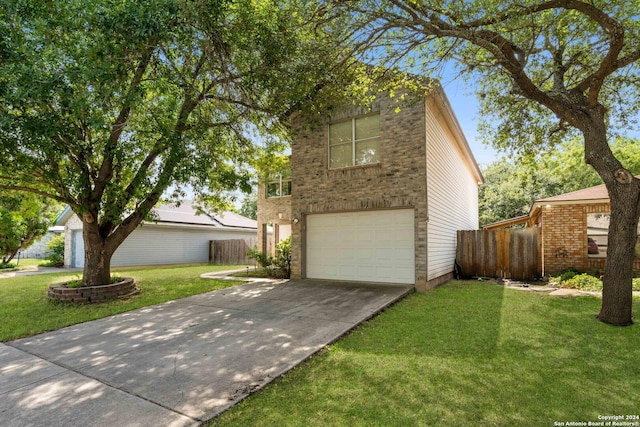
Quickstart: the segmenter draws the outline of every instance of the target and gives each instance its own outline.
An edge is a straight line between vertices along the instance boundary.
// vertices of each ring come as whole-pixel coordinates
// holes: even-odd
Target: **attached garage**
[[[411,284],[415,284],[415,209],[392,209],[341,213],[311,214],[306,217],[306,277],[310,278],[340,280]]]

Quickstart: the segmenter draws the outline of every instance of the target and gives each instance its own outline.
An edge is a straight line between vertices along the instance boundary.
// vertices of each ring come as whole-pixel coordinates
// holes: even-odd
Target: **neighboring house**
[[[158,221],[146,221],[130,234],[115,252],[111,262],[112,266],[150,265],[196,263],[209,262],[209,241],[218,240],[245,239],[250,247],[255,245],[257,222],[232,212],[208,215],[198,215],[190,202],[182,202],[180,207],[161,205],[153,209]],[[65,266],[84,267],[84,245],[81,220],[67,207],[57,220],[56,225],[65,225]]]
[[[20,252],[20,258],[33,258],[42,259],[46,258],[51,254],[47,246],[47,245],[52,238],[58,235],[61,235],[64,231],[64,226],[54,226],[49,228],[47,233],[43,237],[36,241],[30,246],[26,249]]]
[[[333,114],[329,120],[312,130],[300,131],[292,144],[290,176],[268,177],[258,192],[258,234],[259,250],[268,250],[267,225],[274,225],[274,243],[292,234],[292,277],[414,284],[419,291],[434,287],[452,277],[456,250],[456,230],[478,228],[478,186],[484,180],[443,90],[438,86],[427,96],[396,111],[397,103],[387,94],[379,95],[369,108],[350,107]]]
[[[610,215],[609,196],[605,184],[538,200],[532,204],[529,214],[483,226],[483,229],[499,229],[523,224],[527,227],[540,227],[542,236],[542,262],[544,275],[554,274],[569,268],[574,268],[581,271],[596,271],[605,269],[608,243],[608,230]],[[640,274],[640,237],[636,246],[636,258],[633,264],[634,271]]]

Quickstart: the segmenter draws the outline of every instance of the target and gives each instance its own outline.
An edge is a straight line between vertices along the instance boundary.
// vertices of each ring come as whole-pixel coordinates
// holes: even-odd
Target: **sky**
[[[444,90],[472,151],[477,163],[482,167],[487,165],[498,159],[501,155],[492,148],[482,143],[477,130],[479,118],[479,104],[470,82],[463,82],[461,79],[450,81],[442,80]]]

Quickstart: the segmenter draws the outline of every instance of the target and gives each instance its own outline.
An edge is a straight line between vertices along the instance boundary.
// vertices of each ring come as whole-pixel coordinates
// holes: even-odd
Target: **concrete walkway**
[[[23,339],[0,344],[0,425],[7,426],[191,426],[210,419],[300,363],[356,326],[413,291],[413,286],[345,283],[309,280],[274,283],[265,281],[250,283],[149,307]]]

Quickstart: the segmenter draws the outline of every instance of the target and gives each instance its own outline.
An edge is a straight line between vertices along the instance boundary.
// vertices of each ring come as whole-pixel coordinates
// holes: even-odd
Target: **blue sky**
[[[478,164],[482,167],[487,165],[498,159],[501,155],[492,148],[483,144],[480,140],[477,130],[479,115],[479,105],[471,83],[462,81],[462,79],[457,79],[452,81],[443,79],[441,82],[455,114],[460,124]]]

